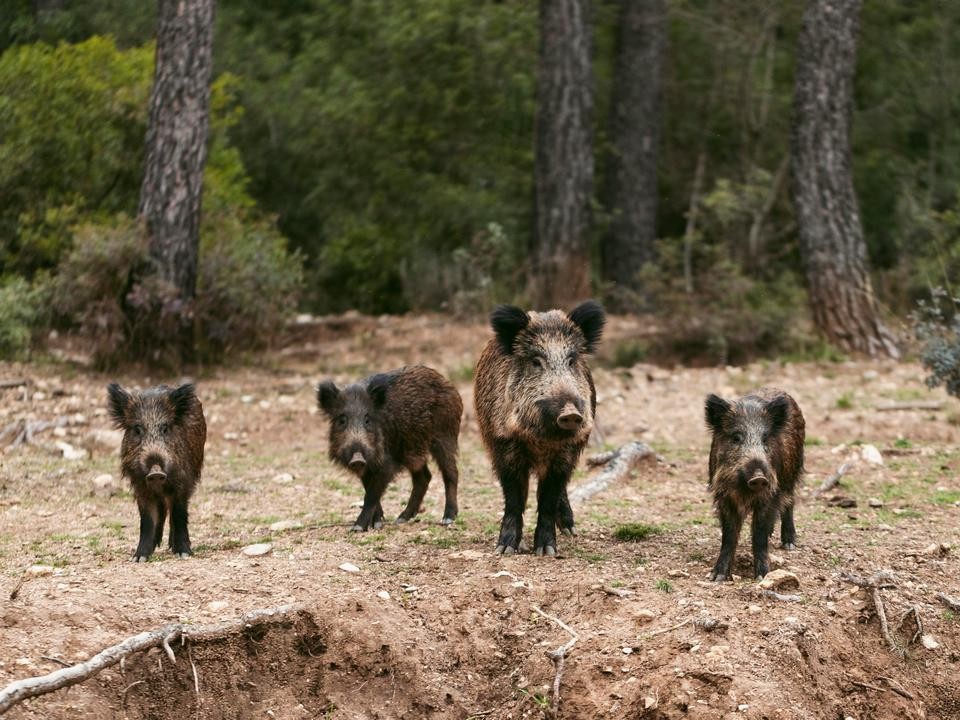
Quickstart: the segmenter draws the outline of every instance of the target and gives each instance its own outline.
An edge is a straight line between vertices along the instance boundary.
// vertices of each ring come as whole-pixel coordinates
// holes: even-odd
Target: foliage
[[[960,298],[953,297],[941,288],[933,288],[930,301],[921,300],[912,318],[915,335],[922,345],[920,355],[921,364],[931,373],[925,380],[929,387],[943,386],[952,397],[960,397],[960,312]]]
[[[0,281],[0,358],[9,359],[21,356],[28,350],[34,334],[46,319],[48,295],[47,288],[41,280],[32,284],[20,277],[10,277]]]
[[[637,542],[653,535],[659,534],[663,532],[663,528],[657,525],[653,525],[646,523],[628,523],[619,526],[614,530],[614,535],[618,540],[626,542]]]

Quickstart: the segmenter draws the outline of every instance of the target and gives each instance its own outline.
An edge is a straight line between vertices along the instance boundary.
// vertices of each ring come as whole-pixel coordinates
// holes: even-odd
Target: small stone
[[[26,573],[34,577],[39,577],[53,574],[54,568],[51,566],[39,564],[35,564],[27,568]]]
[[[934,650],[939,649],[940,645],[933,635],[925,634],[921,636],[921,643],[926,649],[930,650]]]
[[[884,507],[884,503],[882,499],[872,497],[868,499],[868,503],[869,507],[874,508],[880,508]]]
[[[377,597],[381,599],[386,601],[390,600],[391,597],[388,591],[382,590],[378,592],[377,593]]]
[[[785,622],[790,625],[795,625],[799,624],[799,618],[795,616],[788,616],[784,618]]]
[[[53,430],[53,435],[56,437],[66,437],[67,433],[66,428],[62,427],[55,427]]]
[[[275,532],[281,532],[289,530],[302,528],[303,524],[299,521],[295,520],[284,520],[272,523],[269,527],[270,531]]]
[[[273,477],[273,482],[281,484],[286,484],[291,482],[295,479],[292,474],[284,472],[278,474]]]
[[[239,439],[239,434],[236,432],[225,432],[223,435],[224,439],[228,441],[235,441]]]
[[[252,395],[243,395],[240,399],[242,403],[247,404],[249,404],[253,402],[254,398]]]
[[[783,557],[779,555],[773,553],[769,553],[768,557],[771,567],[779,568],[783,566],[785,561]]]
[[[881,466],[885,463],[880,452],[874,445],[866,444],[861,447],[861,458],[869,464]]]
[[[739,704],[737,707],[739,712],[745,712],[750,708],[749,704]]]
[[[208,603],[206,607],[209,611],[214,612],[220,612],[226,609],[229,605],[228,601],[216,600]]]
[[[478,560],[487,556],[487,553],[478,550],[470,549],[466,549],[461,551],[457,551],[450,553],[448,557],[457,559]]]
[[[800,584],[799,579],[796,574],[786,570],[778,569],[770,572],[759,582],[759,586],[763,589],[770,590],[778,590],[795,588],[799,588]]]
[[[258,543],[256,544],[252,544],[245,547],[241,550],[242,554],[249,557],[256,557],[263,556],[270,553],[273,547],[271,543]]]
[[[47,397],[46,393],[40,392],[35,392],[32,396],[33,401],[42,401],[46,399]]]
[[[633,653],[633,648],[631,647],[623,647],[621,651],[625,655],[629,655]]]
[[[752,615],[758,614],[762,612],[762,608],[757,605],[749,605],[748,608],[748,613]]]
[[[89,454],[87,450],[82,448],[77,448],[70,444],[64,441],[58,441],[54,444],[62,454],[63,458],[67,460],[81,460],[87,458]]]
[[[826,608],[828,612],[832,615],[836,615],[837,613],[836,604],[829,600],[826,604]]]
[[[106,452],[114,452],[119,448],[123,438],[123,431],[119,430],[105,429],[95,429],[86,434],[84,444],[90,449],[94,451],[100,450]]]
[[[353,573],[359,573],[361,568],[349,562],[345,562],[338,566],[338,568],[346,572]]]
[[[95,477],[92,482],[92,494],[97,497],[110,497],[119,493],[120,489],[113,476],[109,474],[102,474]]]
[[[266,400],[261,400],[258,404],[260,408],[264,410],[268,410],[271,406],[270,402]]]
[[[867,370],[862,373],[862,378],[866,381],[874,380],[879,377],[879,373],[875,370]]]
[[[651,696],[646,696],[644,699],[644,710],[649,709],[654,707],[657,703],[657,699]]]
[[[921,552],[924,555],[934,557],[946,556],[950,551],[950,545],[943,543],[933,543],[925,547]]]
[[[656,615],[653,611],[648,609],[642,608],[637,610],[634,614],[637,621],[642,624],[648,623],[655,619]]]

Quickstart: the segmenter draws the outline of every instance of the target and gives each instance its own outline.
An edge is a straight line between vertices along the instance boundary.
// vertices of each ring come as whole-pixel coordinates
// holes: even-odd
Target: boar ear
[[[786,424],[789,408],[787,397],[783,395],[780,395],[767,402],[765,410],[771,421],[771,434],[774,435],[781,431]]]
[[[491,326],[504,353],[508,355],[512,353],[515,338],[528,324],[530,320],[529,315],[519,307],[508,305],[498,305],[490,315]]]
[[[722,432],[724,417],[729,413],[731,406],[729,402],[714,394],[707,395],[705,406],[705,416],[708,427],[712,432],[717,433]]]
[[[588,300],[579,305],[568,314],[569,318],[582,332],[586,340],[587,352],[594,352],[600,340],[606,319],[602,306],[594,300]]]
[[[125,426],[126,410],[131,400],[131,396],[118,383],[112,383],[107,386],[109,413],[114,424],[117,428],[121,428]]]
[[[332,415],[336,403],[340,395],[340,391],[333,381],[328,380],[319,384],[317,388],[317,394],[318,406],[322,411],[328,415]]]
[[[168,392],[168,398],[173,406],[176,420],[179,421],[187,414],[197,400],[195,392],[195,386],[191,383],[186,383]]]
[[[373,401],[374,407],[378,410],[382,408],[386,401],[387,393],[392,383],[392,377],[387,374],[377,374],[368,380],[367,391]]]

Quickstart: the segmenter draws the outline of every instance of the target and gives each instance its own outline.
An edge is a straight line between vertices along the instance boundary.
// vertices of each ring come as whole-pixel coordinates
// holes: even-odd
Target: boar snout
[[[571,402],[567,402],[558,414],[556,422],[559,427],[565,430],[574,431],[579,429],[583,422],[583,417],[580,411]]]
[[[353,472],[359,474],[363,472],[367,464],[363,454],[359,451],[355,451],[352,456],[348,464],[348,468]]]
[[[147,474],[147,480],[157,482],[165,480],[167,476],[159,463],[153,463],[150,468],[149,472]]]

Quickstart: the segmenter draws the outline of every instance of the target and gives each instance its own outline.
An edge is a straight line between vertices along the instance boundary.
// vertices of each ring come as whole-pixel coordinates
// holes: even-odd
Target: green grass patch
[[[668,580],[664,579],[657,579],[654,586],[659,592],[669,593],[673,592],[673,587],[672,583]]]
[[[614,532],[615,539],[625,542],[637,542],[645,539],[651,536],[660,534],[664,532],[664,528],[658,525],[654,525],[646,523],[629,523],[618,526]]]
[[[895,448],[906,449],[911,448],[912,444],[910,440],[905,438],[899,438],[894,441],[893,445]]]
[[[853,408],[853,399],[851,393],[844,393],[838,397],[835,404],[838,409],[848,410]]]
[[[960,491],[952,491],[937,491],[933,498],[933,502],[940,505],[951,505],[960,502]]]
[[[825,440],[821,438],[813,436],[806,436],[804,441],[804,445],[808,447],[815,446],[822,446],[826,444]]]
[[[475,371],[475,367],[472,363],[467,363],[452,369],[448,374],[448,378],[453,382],[460,382],[464,383],[472,381],[474,379]]]

